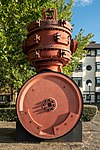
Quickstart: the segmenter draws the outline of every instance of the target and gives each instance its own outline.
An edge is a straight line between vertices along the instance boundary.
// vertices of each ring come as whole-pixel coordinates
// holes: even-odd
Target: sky
[[[75,2],[74,7],[72,11],[75,12],[75,13],[72,20],[71,24],[74,24],[73,31],[73,33],[72,34],[74,39],[75,35],[77,35],[81,28],[85,30],[84,31],[83,36],[87,35],[87,34],[92,32],[94,35],[95,36],[91,39],[94,41],[96,41],[96,43],[100,43],[100,0],[75,0]],[[66,0],[67,2],[69,1],[67,0]]]

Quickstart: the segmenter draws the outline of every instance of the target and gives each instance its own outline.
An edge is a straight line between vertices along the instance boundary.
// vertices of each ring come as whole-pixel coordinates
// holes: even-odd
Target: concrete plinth
[[[18,120],[16,123],[16,141],[21,142],[27,142],[25,141],[29,142],[38,143],[45,141],[45,142],[47,141],[52,142],[56,141],[54,142],[82,142],[82,121],[80,120],[73,130],[67,134],[66,134],[63,136],[59,138],[53,139],[48,140],[42,139],[39,138],[34,136],[27,131],[26,130],[21,124]]]

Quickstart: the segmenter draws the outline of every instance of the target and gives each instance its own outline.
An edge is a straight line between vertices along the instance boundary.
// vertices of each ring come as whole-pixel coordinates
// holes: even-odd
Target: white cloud
[[[84,6],[92,4],[93,0],[74,0],[75,4],[76,5],[80,6]]]

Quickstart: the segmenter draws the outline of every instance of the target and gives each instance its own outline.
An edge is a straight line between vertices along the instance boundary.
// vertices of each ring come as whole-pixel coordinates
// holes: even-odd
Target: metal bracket
[[[40,36],[37,34],[35,34],[34,39],[35,43],[39,43],[40,40]]]
[[[67,36],[63,36],[57,32],[54,36],[54,40],[57,42],[68,45],[69,44],[70,36],[69,35]]]
[[[34,54],[34,57],[37,58],[41,58],[40,53],[41,52],[36,50]]]
[[[58,41],[61,37],[62,36],[58,33],[57,32],[54,36],[54,41],[55,39],[58,43]]]
[[[46,20],[51,19],[56,20],[57,16],[57,14],[56,9],[51,8],[47,10],[45,9],[47,8],[44,8],[42,14],[42,20]],[[47,15],[48,14],[50,15]]]

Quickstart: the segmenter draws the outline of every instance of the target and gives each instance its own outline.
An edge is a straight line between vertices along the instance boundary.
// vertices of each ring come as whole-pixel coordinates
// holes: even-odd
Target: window
[[[100,77],[96,77],[95,80],[95,86],[100,86]]]
[[[90,82],[92,85],[92,81],[91,80],[87,80],[86,82],[87,86]]]
[[[96,56],[100,56],[100,49],[96,49]]]
[[[82,87],[82,77],[73,77],[72,79],[76,82],[79,87]]]
[[[87,56],[95,56],[95,49],[88,49],[88,53]]]
[[[95,66],[96,64],[96,71],[100,71],[100,62],[96,62]]]
[[[82,70],[82,64],[81,62],[78,66],[78,71],[81,72]]]
[[[91,99],[91,95],[90,94],[86,94],[86,101],[90,101]]]
[[[87,67],[86,65],[86,68],[89,72],[92,68],[92,66],[88,65]]]
[[[79,63],[77,67],[76,65],[74,66],[73,67],[73,72],[82,72],[82,67],[83,69],[82,63]]]
[[[96,92],[96,102],[100,102],[100,92]]]
[[[0,102],[10,102],[10,95],[0,95]]]

